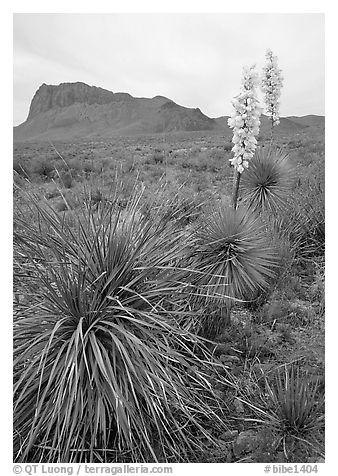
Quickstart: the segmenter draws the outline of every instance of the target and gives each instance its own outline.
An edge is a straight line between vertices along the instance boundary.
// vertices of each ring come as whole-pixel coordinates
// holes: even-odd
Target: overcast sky
[[[315,114],[324,115],[324,14],[295,14],[50,14],[14,14],[14,126],[26,120],[32,96],[42,83],[55,84],[80,81],[116,92],[127,92],[136,97],[151,97],[163,95],[186,107],[198,107],[211,118],[231,114],[231,99],[238,93],[243,66],[256,64],[260,72],[265,60],[265,52],[268,47],[277,55],[284,78],[280,112],[282,116]]]

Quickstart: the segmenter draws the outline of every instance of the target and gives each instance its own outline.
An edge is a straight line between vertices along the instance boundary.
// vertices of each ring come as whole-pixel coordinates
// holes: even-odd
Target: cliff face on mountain
[[[192,109],[181,106],[162,96],[157,96],[151,99],[145,98],[136,98],[126,93],[116,93],[100,88],[82,83],[64,83],[57,86],[43,84],[36,92],[31,103],[27,120],[22,124],[14,128],[14,139],[19,140],[34,138],[54,138],[67,139],[79,137],[97,136],[106,137],[116,135],[181,131],[212,130],[217,126],[216,121],[206,116],[198,109]]]
[[[228,117],[210,118],[201,112],[199,108],[186,108],[163,96],[156,96],[152,98],[136,98],[127,93],[116,93],[80,82],[55,85],[42,84],[35,93],[31,103],[27,120],[20,125],[14,128],[14,141],[37,140],[67,140],[85,138],[109,138],[117,135],[148,134],[179,131],[219,131],[226,135],[232,133],[227,124]],[[324,126],[324,118],[319,116],[298,117],[282,118],[278,131],[286,133],[310,127]],[[267,131],[271,126],[267,117],[261,116],[261,132]]]
[[[42,84],[35,94],[31,102],[30,108],[27,120],[31,120],[39,114],[54,108],[62,108],[71,106],[75,103],[90,104],[106,104],[114,100],[114,94],[111,92],[104,89],[92,86],[89,86],[84,83],[76,82],[78,83],[63,83],[58,86],[52,85]]]

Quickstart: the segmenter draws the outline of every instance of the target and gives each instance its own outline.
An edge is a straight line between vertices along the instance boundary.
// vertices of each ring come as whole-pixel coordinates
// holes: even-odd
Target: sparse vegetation
[[[57,155],[50,144],[16,144],[14,150],[15,198],[14,224],[15,236],[14,290],[15,386],[15,457],[17,461],[101,461],[269,462],[315,461],[323,456],[324,302],[324,145],[321,131],[312,129],[297,136],[279,135],[276,127],[274,144],[288,154],[288,166],[294,170],[292,181],[278,168],[275,180],[281,184],[277,197],[265,181],[266,194],[257,194],[257,180],[248,176],[255,171],[255,158],[243,176],[236,213],[231,207],[232,172],[228,137],[205,133],[168,135],[163,149],[157,136],[117,138],[109,142],[57,143]],[[232,321],[226,325],[213,285],[226,286],[216,275],[227,276],[230,285],[226,287]],[[225,243],[245,261],[220,260],[218,244]],[[239,233],[229,214],[237,213],[249,234]],[[260,137],[258,145],[266,152],[269,138]],[[251,196],[254,211],[244,212]],[[303,396],[302,400],[291,397],[295,392]],[[203,336],[212,337],[213,341],[203,341]],[[315,437],[309,437],[309,424]]]

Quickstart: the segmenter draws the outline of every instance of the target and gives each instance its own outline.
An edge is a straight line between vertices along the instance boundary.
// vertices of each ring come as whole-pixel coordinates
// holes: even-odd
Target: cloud
[[[231,98],[239,91],[242,66],[257,63],[258,68],[263,65],[265,49],[271,48],[278,56],[285,78],[285,87],[282,93],[281,109],[282,115],[324,114],[324,16],[319,14],[99,14],[14,14],[14,120],[16,124],[22,122],[27,115],[31,98],[38,87],[43,83],[57,84],[61,82],[82,81],[114,91],[125,91],[135,96],[152,97],[160,93],[187,107],[199,107],[205,114],[214,117],[231,113]]]

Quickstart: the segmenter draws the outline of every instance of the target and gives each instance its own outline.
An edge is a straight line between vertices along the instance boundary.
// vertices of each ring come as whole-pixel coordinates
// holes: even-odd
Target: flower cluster
[[[267,113],[271,117],[272,127],[279,124],[279,99],[281,94],[281,90],[283,82],[283,78],[281,74],[281,70],[277,64],[277,56],[274,56],[271,50],[267,50],[266,55],[267,62],[263,70],[262,89],[264,93]]]
[[[249,160],[253,157],[257,143],[256,137],[259,132],[261,108],[258,106],[259,102],[256,95],[256,88],[258,84],[258,77],[254,65],[249,68],[244,68],[242,82],[242,87],[240,93],[233,99],[232,104],[235,110],[233,114],[228,120],[229,127],[233,129],[233,137],[232,142],[235,144],[232,149],[234,156],[230,161],[237,171],[241,174],[248,166]]]

